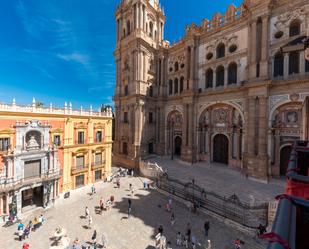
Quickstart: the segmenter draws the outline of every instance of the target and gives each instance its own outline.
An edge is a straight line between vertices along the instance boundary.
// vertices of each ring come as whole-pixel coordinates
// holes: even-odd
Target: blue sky
[[[113,54],[115,43],[115,29],[114,10],[120,0],[0,0],[0,102],[10,103],[14,97],[18,104],[27,104],[31,102],[33,97],[47,105],[51,102],[56,106],[62,107],[65,101],[72,102],[74,108],[78,108],[82,105],[85,109],[92,105],[96,109],[102,104],[111,104],[115,81],[115,68]],[[229,4],[233,3],[238,7],[242,0],[161,0],[167,19],[165,31],[165,38],[171,42],[179,40],[183,35],[185,26],[193,22],[198,23],[204,18],[211,18],[216,11],[224,12]]]

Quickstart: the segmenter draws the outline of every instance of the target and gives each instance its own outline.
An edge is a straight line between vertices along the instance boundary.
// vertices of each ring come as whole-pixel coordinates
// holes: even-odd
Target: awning
[[[307,36],[300,36],[291,41],[285,45],[281,47],[281,52],[284,53],[292,52],[297,51],[302,51],[306,49],[308,47],[309,43],[309,37]]]

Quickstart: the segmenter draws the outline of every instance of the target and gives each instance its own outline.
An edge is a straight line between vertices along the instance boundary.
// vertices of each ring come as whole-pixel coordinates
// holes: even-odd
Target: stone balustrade
[[[68,115],[73,116],[81,116],[102,117],[112,117],[113,115],[112,108],[110,107],[105,108],[102,112],[100,111],[93,111],[91,105],[89,110],[84,110],[82,107],[78,110],[76,110],[72,109],[72,104],[67,105],[67,103],[65,103],[64,108],[54,108],[51,103],[49,107],[38,107],[36,104],[35,100],[33,100],[32,105],[17,105],[14,99],[12,103],[13,104],[6,104],[0,103],[0,111],[3,112],[18,112],[27,113],[48,114]]]

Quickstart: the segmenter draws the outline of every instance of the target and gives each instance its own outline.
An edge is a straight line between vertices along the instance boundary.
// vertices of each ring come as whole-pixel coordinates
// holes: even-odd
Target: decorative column
[[[224,69],[224,87],[225,89],[228,85],[228,66],[225,66]]]
[[[217,78],[216,80],[217,76],[216,78],[217,74],[216,76],[216,70],[215,69],[211,69],[213,70],[213,86],[212,87],[214,91],[216,88],[216,84]]]
[[[259,156],[263,156],[267,155],[267,145],[266,141],[267,135],[267,122],[266,118],[267,114],[267,98],[263,96],[262,95],[259,99],[259,129],[258,148]]]
[[[267,77],[268,75],[268,50],[269,52],[268,46],[269,42],[268,44],[269,24],[269,18],[268,16],[264,16],[262,19],[262,29],[261,54],[260,73],[261,77]]]
[[[194,79],[194,66],[195,62],[194,64],[195,56],[195,47],[193,46],[191,46],[191,55],[190,62],[191,60],[190,67],[190,79],[189,88],[192,89],[193,89]]]
[[[250,78],[256,78],[256,52],[257,30],[257,24],[256,20],[254,20],[251,25],[251,38],[248,39],[251,40],[251,53],[250,70]]]
[[[286,53],[284,55],[284,79],[288,79],[289,75],[289,55],[290,54]]]
[[[300,74],[303,75],[305,74],[305,62],[306,62],[304,58],[305,58],[305,51],[300,51],[300,63],[299,61],[300,65],[299,63],[300,67]]]

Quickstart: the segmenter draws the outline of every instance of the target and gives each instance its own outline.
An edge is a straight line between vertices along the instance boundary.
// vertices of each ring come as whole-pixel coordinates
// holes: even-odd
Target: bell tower
[[[122,0],[118,6],[115,14],[117,27],[116,36],[116,49],[114,53],[116,64],[116,84],[114,96],[115,108],[115,130],[114,153],[114,163],[125,167],[134,168],[138,167],[140,159],[149,154],[156,152],[156,142],[155,129],[158,127],[156,118],[157,114],[157,108],[156,108],[158,89],[157,84],[157,55],[160,47],[163,43],[165,17],[158,0]]]

